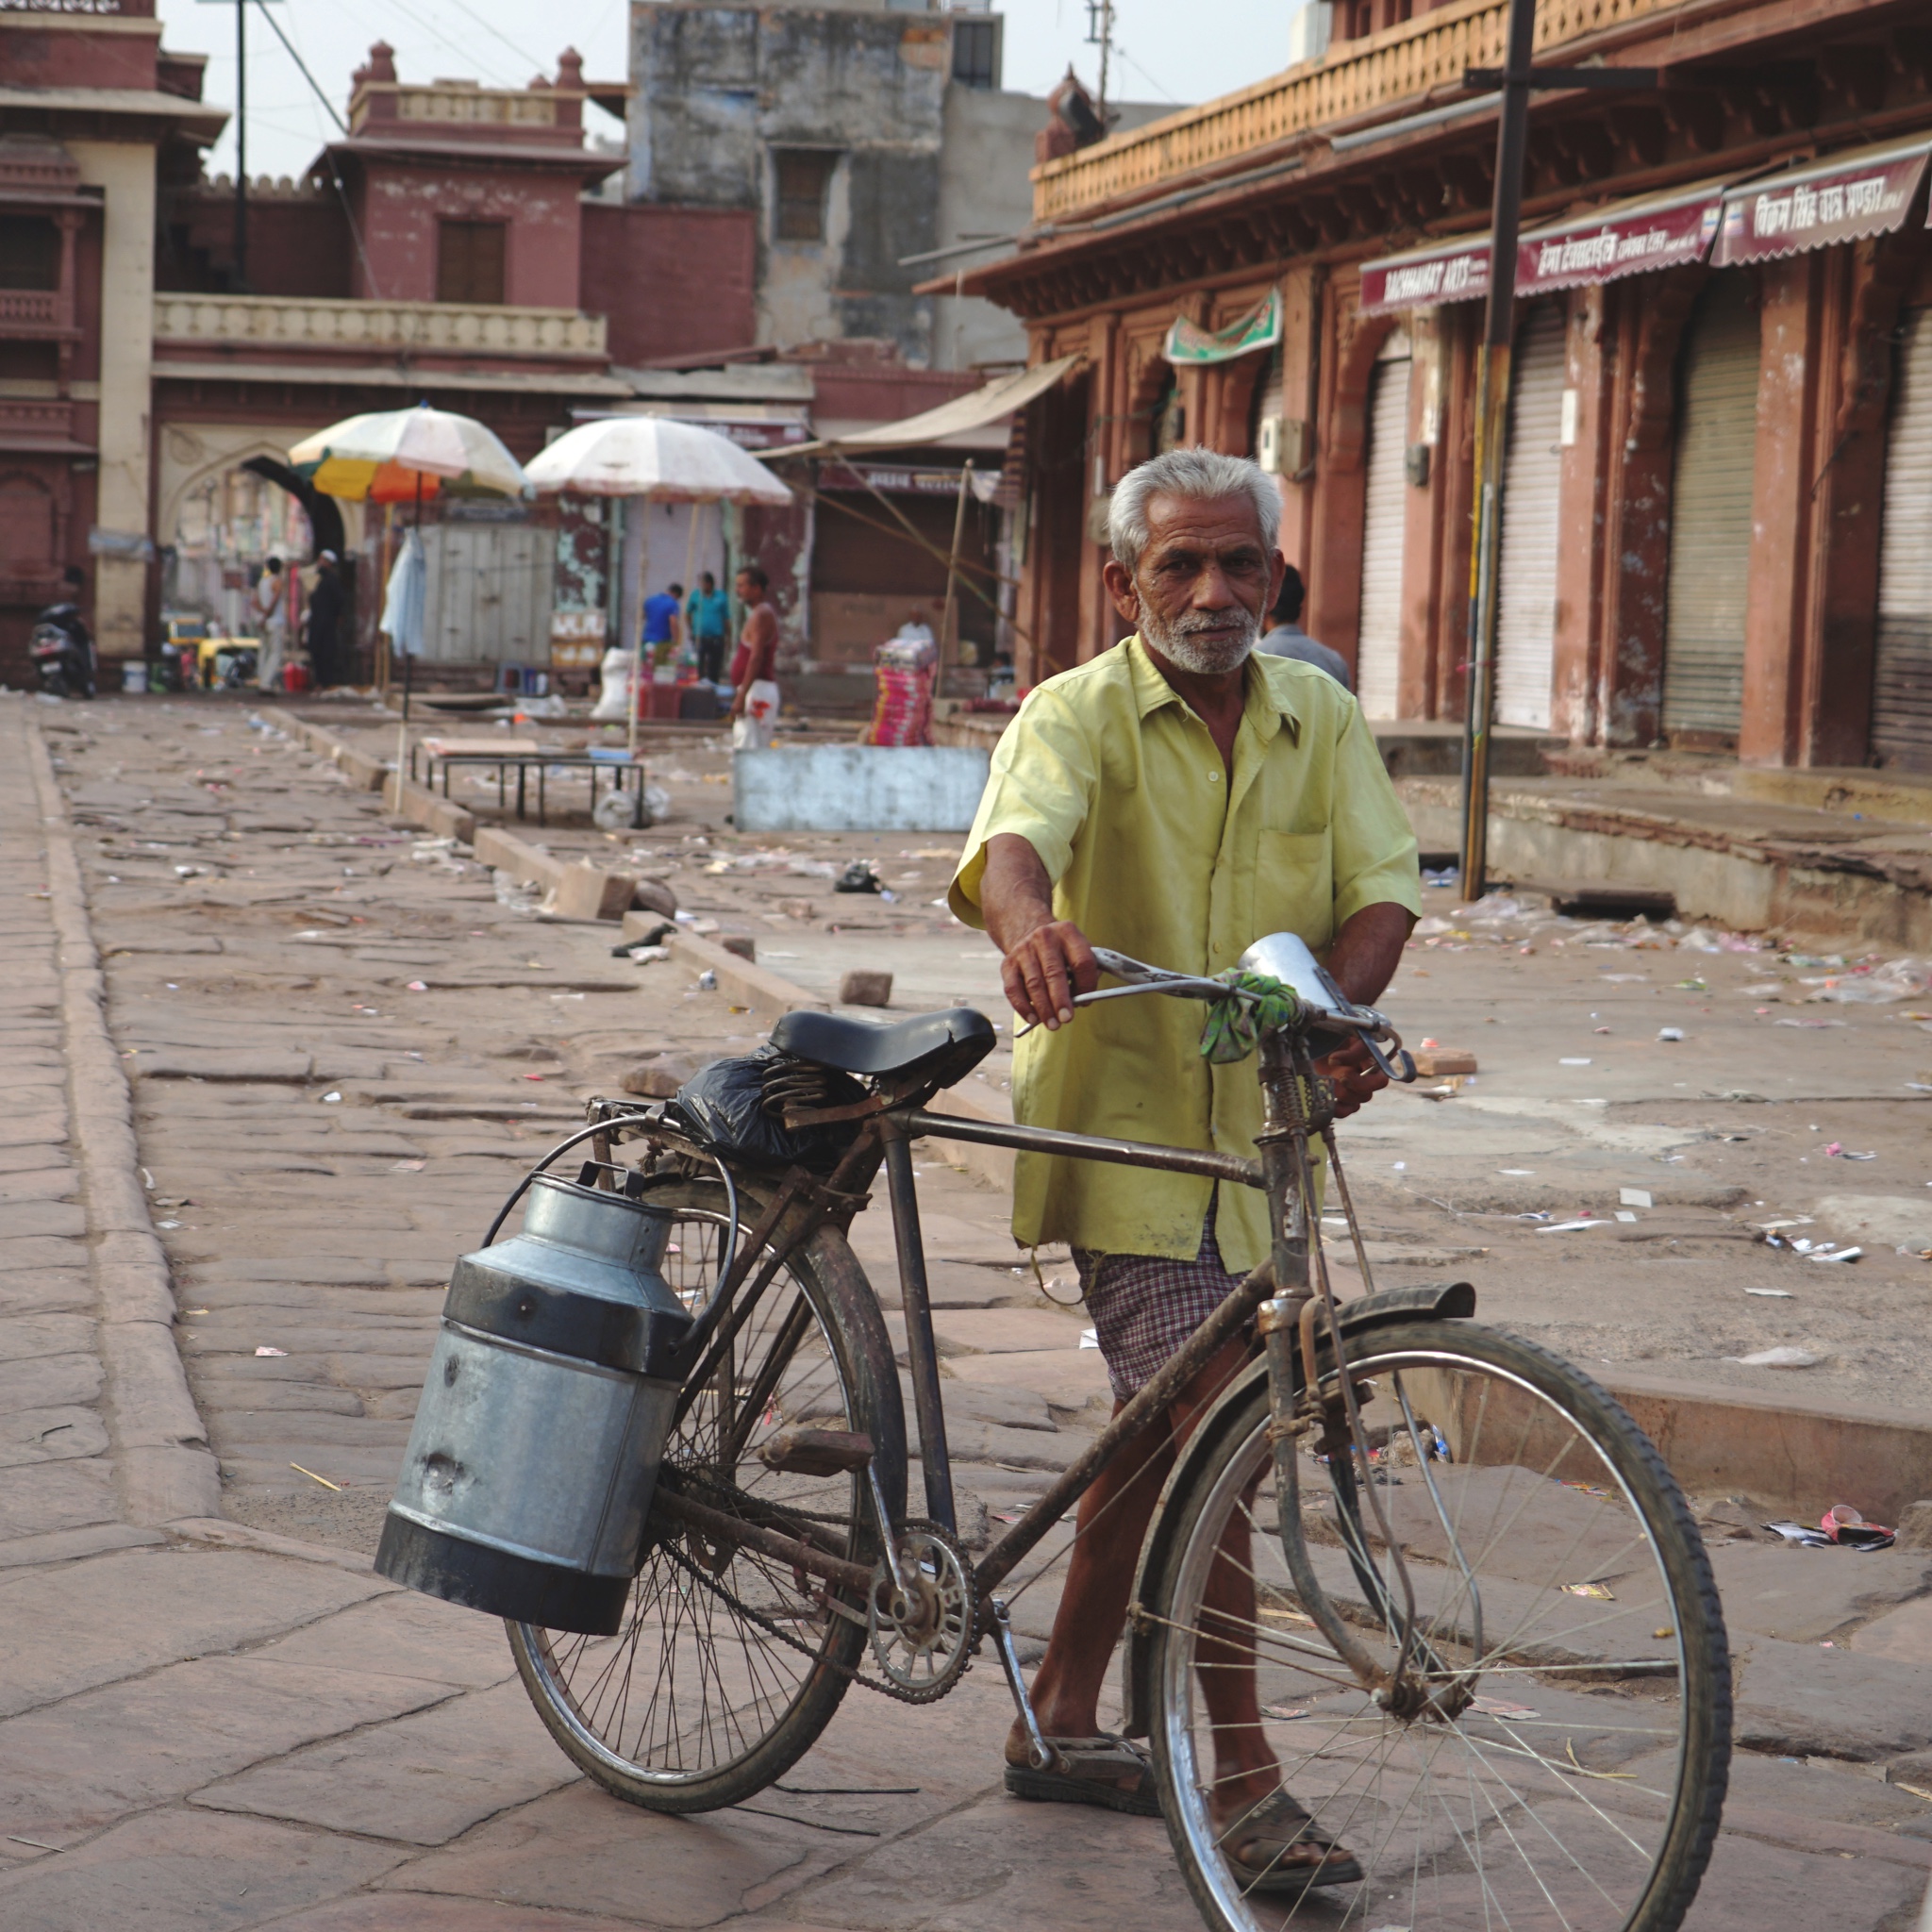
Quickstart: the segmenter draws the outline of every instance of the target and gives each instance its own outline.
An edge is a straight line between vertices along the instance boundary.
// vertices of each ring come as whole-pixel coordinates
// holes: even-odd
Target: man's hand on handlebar
[[[1001,965],[1004,989],[1014,1010],[1024,1020],[1054,1030],[1074,1018],[1073,994],[1094,991],[1100,974],[1091,945],[1079,928],[1069,921],[1049,920],[1024,935],[1008,948]]]
[[[1316,1062],[1316,1072],[1332,1081],[1335,1092],[1335,1113],[1338,1120],[1353,1114],[1391,1083],[1385,1074],[1374,1065],[1364,1043],[1355,1040]]]
[[[1001,834],[990,839],[980,900],[989,933],[1003,953],[1002,975],[1005,991],[1015,1012],[1024,1021],[1055,1029],[1074,1018],[1073,995],[1096,989],[1099,972],[1090,942],[1076,925],[1055,916],[1052,881],[1034,846],[1018,835]]]

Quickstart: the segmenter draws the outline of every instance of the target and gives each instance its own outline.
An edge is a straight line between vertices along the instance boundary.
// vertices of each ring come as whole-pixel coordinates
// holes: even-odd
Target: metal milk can
[[[539,1174],[531,1184],[519,1234],[458,1261],[444,1305],[441,1330],[375,1564],[377,1573],[416,1590],[496,1615],[554,1629],[608,1636],[620,1630],[678,1387],[668,1359],[691,1324],[690,1316],[660,1273],[672,1222],[647,1202]]]

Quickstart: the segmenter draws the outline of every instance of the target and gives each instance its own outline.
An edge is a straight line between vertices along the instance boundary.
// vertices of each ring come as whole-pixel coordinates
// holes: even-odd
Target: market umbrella
[[[659,416],[633,415],[588,422],[564,434],[533,459],[526,473],[537,490],[630,498],[641,507],[644,501],[786,505],[793,493],[749,453],[715,431]],[[638,514],[625,558],[626,601],[631,611],[641,611],[646,525]],[[626,658],[630,660],[629,742],[635,752],[639,702],[639,667],[626,643]]]
[[[421,501],[447,490],[458,493],[524,494],[529,482],[525,472],[495,434],[475,419],[423,405],[413,408],[358,415],[331,425],[295,445],[289,453],[291,465],[323,493],[346,499],[383,502]]]
[[[584,423],[549,445],[528,464],[526,475],[539,491],[642,498],[670,502],[729,502],[783,505],[791,502],[791,491],[745,450],[715,431],[661,416],[623,416]]]

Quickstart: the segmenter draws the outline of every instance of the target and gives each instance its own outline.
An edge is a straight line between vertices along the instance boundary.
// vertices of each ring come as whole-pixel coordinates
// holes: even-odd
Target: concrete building
[[[1932,764],[1932,269],[1924,186],[1932,147],[1932,48],[1911,10],[1872,0],[1619,0],[1612,7],[1541,0],[1537,61],[1654,68],[1657,82],[1625,92],[1539,92],[1531,108],[1503,550],[1499,718],[1592,746],[1704,746],[1768,765]],[[1279,472],[1286,550],[1310,586],[1307,628],[1349,658],[1372,717],[1456,720],[1464,706],[1474,393],[1495,139],[1495,98],[1468,89],[1466,69],[1502,60],[1504,0],[1354,0],[1334,8],[1326,52],[1237,94],[1045,162],[1036,171],[1032,234],[1016,251],[949,284],[997,301],[1026,325],[1032,358],[1082,358],[1074,376],[1034,407],[1024,425],[1024,562],[1019,611],[1034,679],[1107,648],[1120,631],[1099,580],[1106,494],[1131,464],[1180,439],[1261,455]]]
[[[870,338],[891,342],[906,364],[961,370],[1024,361],[1024,333],[983,301],[916,293],[932,251],[1014,236],[1031,219],[1029,164],[1046,110],[1038,98],[1002,90],[1003,18],[980,6],[936,11],[876,0],[830,5],[722,8],[681,0],[642,0],[634,7],[629,101],[604,103],[627,114],[630,203],[687,217],[701,211],[740,216],[755,262],[750,342],[778,346]],[[1168,109],[1128,103],[1112,116],[1115,126],[1134,128]]]
[[[91,569],[93,625],[108,649],[141,649],[148,582],[156,179],[164,173],[198,172],[200,152],[216,138],[226,117],[199,103],[200,59],[166,56],[150,0],[87,13],[0,11],[0,679],[20,683],[34,612],[59,593],[63,569],[75,563]]]

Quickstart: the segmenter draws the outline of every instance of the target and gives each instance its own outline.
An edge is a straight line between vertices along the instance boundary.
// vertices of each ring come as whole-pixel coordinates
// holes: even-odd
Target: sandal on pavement
[[[1144,1749],[1117,1734],[1100,1734],[1090,1738],[1047,1738],[1058,1757],[1053,1768],[1041,1772],[1026,1762],[1007,1764],[1004,1787],[1009,1795],[1025,1800],[1091,1805],[1135,1816],[1161,1816],[1150,1758]]]
[[[1262,1800],[1219,1830],[1217,1842],[1245,1896],[1295,1900],[1315,1888],[1360,1882],[1364,1874],[1354,1855],[1315,1829],[1311,1815],[1288,1792],[1282,1790]]]

